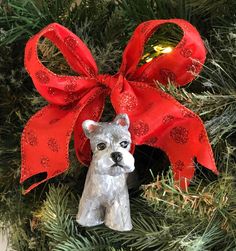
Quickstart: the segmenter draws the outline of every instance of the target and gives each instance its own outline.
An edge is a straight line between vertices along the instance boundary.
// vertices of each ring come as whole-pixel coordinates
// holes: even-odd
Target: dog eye
[[[128,141],[122,141],[121,143],[120,141],[120,146],[124,148],[128,148],[126,147],[130,144],[129,143]]]
[[[105,149],[106,148],[106,144],[104,143],[101,143],[97,144],[97,149],[100,151]]]

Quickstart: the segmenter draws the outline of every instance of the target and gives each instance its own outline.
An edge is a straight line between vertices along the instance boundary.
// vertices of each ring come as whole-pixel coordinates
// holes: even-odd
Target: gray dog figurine
[[[114,230],[121,231],[128,231],[132,229],[128,190],[126,181],[128,173],[132,172],[134,169],[134,159],[131,153],[129,152],[131,144],[131,136],[128,130],[129,126],[129,117],[125,114],[121,114],[116,116],[115,120],[110,123],[99,123],[91,120],[87,120],[83,122],[82,126],[86,136],[90,139],[91,148],[93,152],[93,156],[87,175],[83,193],[80,201],[78,213],[76,219],[78,223],[84,226],[93,226],[105,223],[106,226]]]

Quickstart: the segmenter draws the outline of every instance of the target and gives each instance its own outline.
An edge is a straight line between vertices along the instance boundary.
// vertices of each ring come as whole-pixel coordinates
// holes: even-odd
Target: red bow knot
[[[181,188],[186,186],[194,174],[193,158],[197,158],[198,162],[218,174],[204,125],[198,116],[179,103],[172,97],[162,91],[154,84],[154,79],[166,85],[170,79],[177,86],[185,85],[194,79],[200,71],[205,60],[206,52],[202,41],[196,29],[188,22],[178,19],[169,20],[153,20],[140,24],[136,29],[123,54],[122,64],[118,73],[112,76],[99,74],[96,64],[88,48],[77,36],[64,27],[56,23],[49,25],[29,40],[25,50],[25,66],[31,77],[37,90],[50,104],[39,111],[29,120],[23,132],[21,144],[22,148],[22,162],[21,183],[33,176],[43,172],[47,173],[47,177],[43,180],[30,186],[25,192],[26,193],[41,183],[67,170],[69,166],[68,154],[69,142],[73,131],[74,135],[74,143],[77,156],[81,162],[88,165],[91,157],[91,153],[89,143],[84,134],[81,125],[84,120],[89,119],[99,121],[105,104],[105,98],[109,95],[116,113],[128,113],[131,123],[130,129],[133,143],[137,145],[144,144],[159,148],[165,151],[169,158],[174,172],[175,179],[180,181]],[[141,66],[138,65],[143,53],[145,42],[159,26],[166,23],[175,23],[183,30],[183,38],[171,53],[160,56]],[[62,53],[70,66],[79,76],[58,75],[50,71],[39,61],[37,53],[37,45],[41,37],[45,37],[52,41]]]

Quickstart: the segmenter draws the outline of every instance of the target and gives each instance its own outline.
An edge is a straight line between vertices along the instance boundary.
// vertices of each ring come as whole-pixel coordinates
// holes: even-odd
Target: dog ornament
[[[128,173],[134,171],[134,159],[132,155],[129,151],[131,146],[131,136],[128,130],[129,126],[129,119],[127,114],[121,114],[116,116],[113,122],[109,123],[103,122],[97,122],[90,120],[85,120],[82,125],[85,135],[90,139],[90,143],[93,154],[92,160],[88,171],[82,196],[80,200],[78,213],[75,220],[82,226],[95,226],[103,223],[108,227],[114,230],[121,231],[128,231],[132,229],[130,213],[129,194],[128,195],[127,179]]]

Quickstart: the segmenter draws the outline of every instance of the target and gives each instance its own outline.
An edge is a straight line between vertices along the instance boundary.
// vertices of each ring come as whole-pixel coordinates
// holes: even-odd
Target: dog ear
[[[130,124],[129,118],[127,114],[120,114],[116,116],[114,120],[114,124],[115,123],[118,125],[125,127],[127,129],[129,128]]]
[[[92,120],[86,120],[82,123],[82,127],[84,132],[86,136],[87,137],[89,138],[91,134],[92,133],[99,127],[99,123],[96,122]]]

